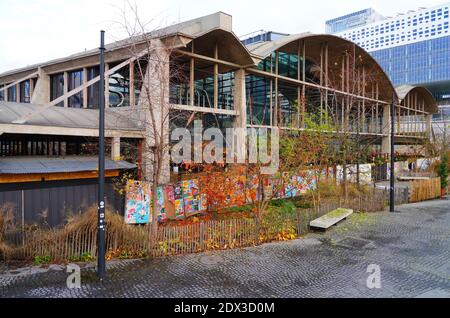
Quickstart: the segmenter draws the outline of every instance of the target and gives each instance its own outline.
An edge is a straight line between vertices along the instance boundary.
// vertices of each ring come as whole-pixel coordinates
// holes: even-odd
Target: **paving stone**
[[[67,274],[64,268],[52,266],[45,268],[31,267],[11,270],[0,264],[0,297],[154,297],[158,298],[175,297],[365,297],[450,297],[450,200],[438,200],[396,207],[399,213],[384,212],[368,214],[363,218],[353,215],[344,222],[324,233],[312,233],[298,240],[265,244],[260,246],[149,260],[116,260],[107,263],[107,279],[101,284],[95,276],[95,263],[82,264],[81,289],[68,289],[66,285]],[[380,269],[381,289],[369,289],[366,283],[369,275],[368,266],[373,264],[378,265]]]

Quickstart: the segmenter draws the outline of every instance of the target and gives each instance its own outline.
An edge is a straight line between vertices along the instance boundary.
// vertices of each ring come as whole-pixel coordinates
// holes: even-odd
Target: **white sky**
[[[100,29],[105,29],[107,36],[107,43],[124,37],[123,29],[116,23],[121,20],[121,11],[124,7],[124,0],[0,0],[0,73],[15,68],[22,67],[98,47]],[[290,33],[298,33],[309,31],[316,33],[324,33],[326,20],[366,8],[371,7],[386,16],[394,16],[399,12],[404,12],[422,7],[429,7],[447,2],[446,0],[302,0],[190,0],[129,0],[137,4],[142,20],[147,21],[154,19],[148,30],[153,30],[157,26],[165,26],[220,11],[233,15],[233,31],[239,36],[262,29]]]

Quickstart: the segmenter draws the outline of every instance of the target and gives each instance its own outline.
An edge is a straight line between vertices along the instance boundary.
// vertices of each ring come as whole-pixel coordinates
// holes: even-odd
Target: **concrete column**
[[[245,69],[240,69],[235,72],[234,102],[234,108],[237,112],[234,122],[234,128],[243,128],[238,130],[236,137],[236,143],[233,145],[237,147],[233,151],[238,158],[245,158],[246,152],[246,138],[247,116],[247,112],[245,76]]]
[[[119,161],[121,157],[120,148],[120,137],[113,137],[111,140],[111,159],[114,161]]]
[[[69,83],[68,72],[64,72],[64,76],[63,74],[64,80],[64,95],[66,95],[69,91]],[[64,107],[68,107],[68,98],[65,98],[64,101]]]
[[[219,67],[218,63],[215,63],[214,66],[214,108],[217,109],[218,107],[219,100],[219,96],[218,92],[219,88],[218,84],[219,78]],[[218,53],[218,45],[216,42],[215,47],[214,54],[214,58],[217,59],[219,58]]]
[[[391,122],[390,107],[389,103],[383,106],[382,128],[382,132],[383,136],[382,135],[381,152],[384,154],[390,154],[390,146],[391,148],[390,142]]]
[[[41,68],[38,69],[39,74],[38,75],[38,79],[34,88],[33,93],[31,100],[31,103],[36,104],[46,104],[50,102],[50,76]]]
[[[432,116],[431,114],[427,114],[426,116],[425,114],[425,119],[426,131],[428,138],[431,139],[432,137]]]
[[[88,106],[88,87],[85,87],[83,90],[83,108],[87,108]],[[83,84],[87,83],[88,79],[88,72],[86,67],[84,67],[83,70]]]
[[[16,102],[19,103],[20,101],[20,83],[19,83],[15,85],[16,87]]]
[[[158,181],[161,185],[170,182],[170,157],[168,145],[169,141],[169,118],[168,114],[170,109],[169,98],[169,76],[170,72],[169,65],[169,53],[162,42],[159,39],[151,42],[153,47],[151,53],[154,58],[149,58],[149,62],[144,80],[138,107],[140,113],[139,117],[146,129],[145,135],[145,139],[142,151],[142,168],[144,180],[152,181],[154,172],[155,156],[162,153],[160,177]],[[158,146],[162,150],[156,152]]]
[[[29,91],[30,103],[34,92],[34,85],[33,78],[30,78],[29,81],[29,85],[30,89]]]
[[[129,80],[130,100],[130,105],[131,107],[135,107],[136,106],[135,95],[135,82],[134,61],[131,61],[129,67]]]
[[[109,97],[109,75],[107,75],[105,74],[105,108],[108,108],[110,106]],[[105,73],[109,71],[109,64],[107,63],[105,63]]]

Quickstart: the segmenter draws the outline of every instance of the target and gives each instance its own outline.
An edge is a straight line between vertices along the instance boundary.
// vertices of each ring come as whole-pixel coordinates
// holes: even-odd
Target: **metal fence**
[[[0,185],[0,206],[8,204],[13,206],[13,211],[15,219],[18,224],[34,224],[32,223],[44,224],[53,227],[64,224],[68,217],[82,213],[92,206],[97,204],[98,184],[97,179],[50,181],[41,182],[10,184],[6,184]],[[111,209],[122,214],[124,207],[124,198],[115,190],[113,181],[107,177],[105,188],[105,193],[107,204]]]

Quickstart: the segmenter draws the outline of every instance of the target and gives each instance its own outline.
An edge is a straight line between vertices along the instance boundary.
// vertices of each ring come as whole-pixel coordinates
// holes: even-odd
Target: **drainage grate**
[[[361,249],[366,248],[371,246],[372,241],[359,238],[351,237],[345,237],[345,238],[337,242],[336,245],[343,246],[343,247]]]

